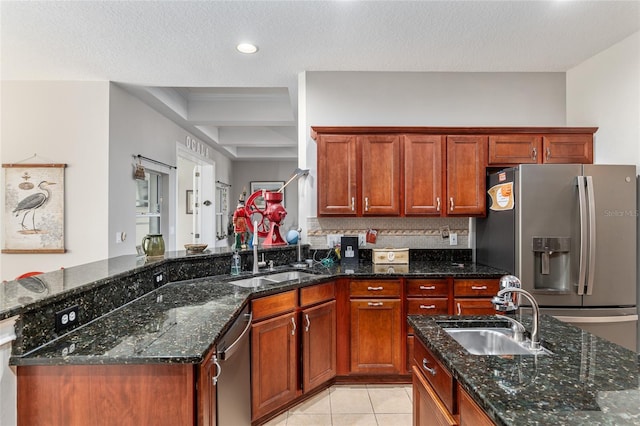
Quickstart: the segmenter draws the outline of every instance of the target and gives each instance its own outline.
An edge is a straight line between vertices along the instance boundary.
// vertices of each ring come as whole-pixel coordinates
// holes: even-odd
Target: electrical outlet
[[[78,324],[79,318],[79,305],[74,305],[70,307],[57,312],[56,311],[55,318],[55,329],[57,333],[59,333],[72,327]]]
[[[327,237],[327,244],[329,248],[333,248],[338,245],[340,245],[341,239],[343,235],[344,234],[328,234]]]
[[[153,282],[154,288],[158,288],[165,284],[166,280],[166,275],[163,270],[154,274],[153,275]]]
[[[451,246],[456,246],[458,243],[457,237],[457,233],[450,233],[449,236],[449,241]]]
[[[359,233],[358,236],[358,243],[359,247],[365,247],[366,245],[366,233]]]

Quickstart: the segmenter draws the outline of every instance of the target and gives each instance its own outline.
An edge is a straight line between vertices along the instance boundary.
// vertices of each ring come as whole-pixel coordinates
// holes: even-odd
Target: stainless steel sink
[[[301,279],[304,278],[316,278],[322,276],[320,275],[306,272],[302,271],[290,271],[268,275],[267,278],[276,282],[281,282]]]
[[[478,327],[476,328],[445,328],[446,332],[471,354],[478,355],[548,355],[552,353],[544,348],[537,350],[529,348],[530,341],[517,342],[513,337],[513,332],[511,328],[499,328]]]
[[[323,275],[314,274],[302,271],[287,271],[289,272],[284,272],[261,276],[242,279],[228,282],[241,287],[254,288],[262,287],[282,282],[302,279],[311,277],[314,278],[322,277]]]
[[[242,287],[251,288],[264,287],[264,286],[277,283],[277,281],[272,280],[262,276],[260,277],[253,277],[234,281],[230,281],[231,284]]]

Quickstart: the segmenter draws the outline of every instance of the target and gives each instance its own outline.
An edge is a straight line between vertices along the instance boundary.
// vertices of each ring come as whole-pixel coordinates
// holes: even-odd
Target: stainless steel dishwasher
[[[217,351],[220,368],[217,377],[217,426],[242,426],[251,424],[250,358],[250,332],[252,316],[249,312],[250,307],[246,306],[230,328],[220,340],[217,346]]]

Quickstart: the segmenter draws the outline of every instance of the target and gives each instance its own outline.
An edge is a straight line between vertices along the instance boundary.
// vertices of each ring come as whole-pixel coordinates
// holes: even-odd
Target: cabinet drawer
[[[414,299],[408,299],[407,302],[406,315],[433,315],[448,314],[448,298],[416,298]],[[413,327],[407,325],[407,334],[413,334]]]
[[[321,284],[303,288],[300,289],[300,306],[304,307],[330,300],[333,300],[335,297],[335,287],[334,282],[329,282],[327,283]]]
[[[498,313],[491,301],[491,298],[456,298],[454,301],[454,313],[457,315],[494,315]]]
[[[542,156],[542,137],[535,135],[497,135],[493,136],[489,136],[488,149],[488,164],[491,165],[532,164],[539,163]]]
[[[425,297],[448,296],[449,290],[449,286],[446,279],[409,279],[407,282],[407,296],[420,296]]]
[[[295,310],[297,303],[296,297],[297,295],[297,290],[292,290],[287,292],[282,293],[257,299],[252,301],[252,306],[253,320],[254,322],[261,319]]]
[[[350,293],[352,297],[379,297],[390,296],[399,297],[401,293],[401,285],[399,280],[359,280],[357,281],[351,281],[350,286]]]
[[[415,340],[414,345],[414,360],[416,368],[418,368],[433,388],[450,413],[454,411],[453,407],[454,403],[454,386],[453,379],[449,372],[438,362],[430,351],[419,340]]]
[[[475,297],[483,296],[490,297],[495,296],[499,289],[499,279],[492,280],[482,279],[458,279],[454,281],[454,295],[457,297],[466,297],[464,296]]]

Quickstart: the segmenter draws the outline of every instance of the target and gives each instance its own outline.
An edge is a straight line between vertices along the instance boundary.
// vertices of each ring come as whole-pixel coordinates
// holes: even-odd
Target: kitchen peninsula
[[[408,382],[415,337],[427,345],[432,337],[424,322],[430,317],[412,317],[412,330],[408,328],[404,316],[411,313],[412,288],[448,292],[433,298],[434,304],[420,303],[431,310],[441,300],[445,300],[444,313],[453,314],[467,298],[454,294],[454,288],[481,288],[477,282],[486,283],[492,291],[503,271],[471,263],[465,250],[434,251],[422,257],[413,257],[407,268],[394,267],[377,270],[367,261],[351,269],[317,266],[312,270],[316,275],[256,288],[243,288],[228,282],[236,278],[228,275],[230,252],[223,250],[197,255],[170,253],[163,260],[147,263],[131,255],[46,274],[27,281],[5,283],[0,306],[0,319],[19,315],[11,364],[17,366],[19,422],[37,421],[38,416],[62,419],[65,424],[79,424],[93,418],[125,417],[133,422],[149,421],[147,414],[154,412],[156,424],[215,424],[215,388],[207,387],[216,372],[211,366],[216,346],[242,308],[261,300],[270,301],[282,295],[293,295],[292,319],[303,308],[302,289],[332,288],[337,312],[334,332],[337,361],[330,379],[306,393],[296,386],[291,397],[253,419],[256,425],[334,381],[349,382],[385,379]],[[362,302],[370,309],[398,305],[381,315],[399,315],[397,335],[406,336],[407,344],[399,344],[393,358],[400,354],[400,363],[392,362],[380,373],[363,362],[355,366],[349,348],[371,337],[365,333],[354,340],[354,333],[365,331],[352,328],[353,316]],[[584,333],[601,353],[611,351],[610,356],[624,362],[628,380],[638,380],[637,362],[629,365],[631,353]],[[74,305],[79,306],[79,326],[69,332],[56,332],[54,313]],[[295,248],[284,247],[265,251],[266,260],[274,260],[277,271],[286,271],[295,257]],[[562,358],[549,357],[548,371],[537,368],[538,376],[553,373],[555,362],[580,372],[581,359],[564,356],[570,352],[555,347],[551,350]],[[495,412],[483,392],[469,385],[467,392],[490,415]],[[463,387],[472,382],[464,380],[457,364],[448,365]],[[593,369],[585,376],[603,380],[598,364],[582,366]],[[575,386],[575,382],[559,380],[549,393],[563,392],[562,385]],[[378,292],[376,298],[359,296],[358,291]],[[101,394],[101,399],[91,400],[89,390]],[[582,333],[571,326],[561,326],[574,333]],[[480,369],[488,362],[478,360],[476,366]],[[575,410],[584,411],[585,405],[575,405]],[[570,412],[562,411],[557,415],[570,417]],[[286,335],[297,328],[286,328]]]

